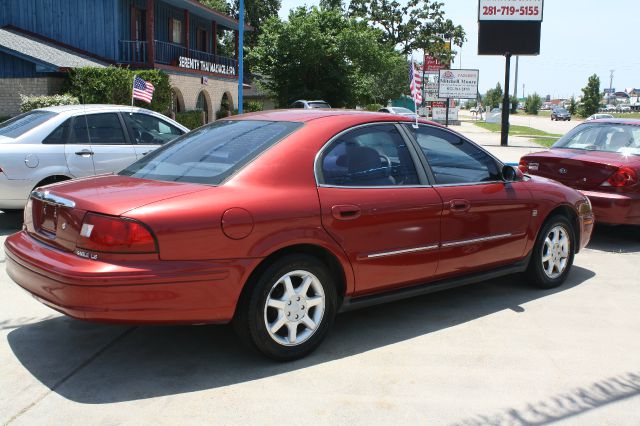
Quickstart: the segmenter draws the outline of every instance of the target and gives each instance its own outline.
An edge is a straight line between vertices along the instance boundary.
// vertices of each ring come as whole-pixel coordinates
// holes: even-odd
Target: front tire
[[[333,277],[324,263],[313,257],[305,255],[291,255],[279,259],[262,273],[251,290],[238,307],[233,326],[241,340],[266,356],[278,361],[288,361],[304,357],[317,348],[324,339],[333,323],[337,308],[337,299],[336,288]]]
[[[534,247],[533,252],[527,272],[528,281],[533,285],[540,288],[547,289],[558,287],[565,281],[573,263],[575,247],[575,237],[571,224],[565,216],[557,215],[548,219],[543,226],[539,234]]]

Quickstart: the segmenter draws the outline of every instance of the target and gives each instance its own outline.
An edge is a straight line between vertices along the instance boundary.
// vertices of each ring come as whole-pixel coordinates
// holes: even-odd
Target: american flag
[[[149,103],[151,102],[155,88],[151,82],[143,80],[143,79],[135,75],[133,85],[133,98]]]
[[[411,94],[413,99],[416,104],[422,104],[422,79],[419,73],[415,72],[413,61],[412,60],[409,67],[410,69],[409,75],[410,79],[410,88]]]

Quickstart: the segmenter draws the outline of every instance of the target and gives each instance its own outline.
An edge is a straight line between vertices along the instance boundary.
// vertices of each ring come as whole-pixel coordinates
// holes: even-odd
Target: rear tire
[[[555,215],[547,220],[540,231],[533,249],[533,253],[527,271],[527,278],[529,283],[539,288],[548,289],[558,287],[565,281],[573,262],[576,244],[573,230],[569,221],[565,216],[559,215]]]
[[[242,298],[233,322],[234,329],[243,342],[270,358],[279,361],[288,361],[304,357],[313,351],[321,344],[332,325],[337,311],[337,299],[336,288],[333,277],[324,263],[313,257],[306,255],[289,255],[278,260],[264,271],[246,296]]]

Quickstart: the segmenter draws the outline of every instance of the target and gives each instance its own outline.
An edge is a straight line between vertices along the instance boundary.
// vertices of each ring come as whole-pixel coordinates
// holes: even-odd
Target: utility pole
[[[615,70],[610,70],[610,81],[609,92],[607,98],[607,104],[608,104],[612,103],[610,101],[612,93],[612,87],[613,89],[612,83],[614,76],[614,74]]]
[[[503,103],[502,118],[501,141],[501,146],[508,146],[509,122],[509,114],[510,110],[509,105],[510,100],[509,95],[511,57],[511,53],[507,52],[505,55],[506,62],[505,73],[505,83]]]
[[[514,94],[514,98],[518,98],[518,85],[519,65],[519,56],[516,56],[515,76]]]

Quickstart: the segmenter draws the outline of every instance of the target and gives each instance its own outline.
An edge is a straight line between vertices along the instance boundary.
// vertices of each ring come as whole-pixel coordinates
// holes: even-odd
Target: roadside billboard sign
[[[438,89],[438,97],[441,98],[468,99],[476,99],[478,93],[479,71],[477,70],[461,69],[456,69],[452,70],[440,70],[439,74]]]
[[[427,102],[432,102],[444,101],[446,100],[438,97],[439,85],[438,83],[439,79],[439,74],[426,74],[424,79],[425,89],[424,100]]]
[[[544,0],[479,0],[479,21],[519,21],[542,22],[543,18],[543,4]]]

